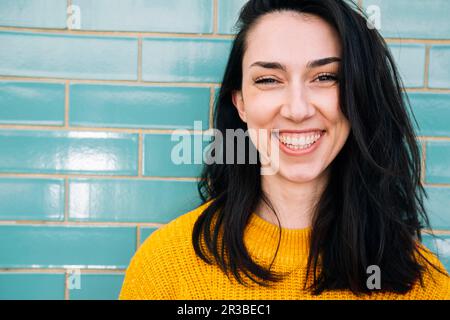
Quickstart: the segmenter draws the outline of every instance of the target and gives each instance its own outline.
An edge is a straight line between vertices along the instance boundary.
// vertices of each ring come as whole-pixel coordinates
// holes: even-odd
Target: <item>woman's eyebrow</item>
[[[332,63],[336,62],[340,62],[342,60],[338,57],[326,57],[328,58],[323,58],[316,60],[309,61],[307,64],[307,68],[313,68],[323,66]],[[257,66],[269,69],[279,69],[286,72],[287,69],[285,65],[278,62],[257,61],[250,65],[252,66],[249,67]]]
[[[324,58],[316,60],[315,60],[308,62],[307,67],[309,68],[313,68],[323,66],[332,63],[336,62],[340,62],[342,60],[338,57],[326,57],[328,58]]]

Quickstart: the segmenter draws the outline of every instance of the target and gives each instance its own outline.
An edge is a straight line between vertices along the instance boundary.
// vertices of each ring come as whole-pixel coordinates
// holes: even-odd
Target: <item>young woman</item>
[[[260,129],[267,134],[260,140],[278,148],[274,154],[252,134],[246,147],[258,149],[258,163],[213,163],[205,166],[198,189],[204,202],[200,207],[181,216],[154,232],[137,251],[128,268],[120,298],[127,299],[450,299],[450,279],[438,258],[421,244],[421,229],[431,229],[423,203],[425,192],[420,180],[421,164],[419,149],[402,95],[402,88],[395,65],[384,41],[359,12],[342,0],[251,0],[241,10],[238,31],[231,50],[215,110],[214,126],[224,137],[226,129]],[[277,170],[269,174],[262,174],[262,156],[278,163]],[[233,139],[222,144],[222,154],[238,148]]]

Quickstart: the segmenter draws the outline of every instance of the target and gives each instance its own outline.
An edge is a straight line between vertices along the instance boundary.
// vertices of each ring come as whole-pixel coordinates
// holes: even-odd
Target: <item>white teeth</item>
[[[283,136],[279,137],[279,139],[282,143],[300,147],[301,148],[305,147],[313,143],[318,140],[321,136],[321,134],[315,134],[306,137],[304,136]]]
[[[292,135],[285,135],[275,134],[275,135],[278,139],[281,142],[289,148],[293,150],[300,150],[309,148],[309,147],[322,137],[322,133],[314,133],[316,134],[311,134],[307,136],[303,135],[296,134]]]
[[[309,148],[312,144],[310,144],[302,146],[298,145],[294,145],[288,144],[287,146],[291,149],[297,150],[301,149],[305,149]]]

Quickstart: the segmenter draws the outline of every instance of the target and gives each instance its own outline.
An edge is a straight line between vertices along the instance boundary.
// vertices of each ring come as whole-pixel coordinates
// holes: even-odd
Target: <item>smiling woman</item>
[[[280,169],[272,174],[262,175],[261,164],[215,163],[205,165],[199,188],[204,203],[196,209],[181,216],[153,233],[139,249],[128,268],[120,299],[450,299],[450,279],[440,261],[421,244],[421,230],[431,229],[423,203],[425,192],[420,180],[421,165],[418,145],[402,94],[402,87],[392,58],[385,43],[377,31],[369,27],[364,17],[341,0],[251,0],[241,9],[239,20],[239,30],[233,43],[215,110],[214,127],[224,136],[227,129],[264,130],[266,143],[279,147],[280,153],[267,153],[265,145],[250,135],[249,146],[256,148],[260,157],[267,156]]]

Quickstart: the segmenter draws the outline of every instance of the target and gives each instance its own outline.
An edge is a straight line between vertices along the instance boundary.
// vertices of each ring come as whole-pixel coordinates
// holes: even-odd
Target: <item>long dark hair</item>
[[[344,146],[332,163],[328,183],[316,206],[312,223],[307,275],[313,274],[312,294],[319,294],[325,290],[349,289],[356,294],[371,292],[366,286],[368,265],[378,265],[382,271],[381,283],[383,291],[407,293],[417,280],[423,285],[422,274],[425,268],[417,258],[417,254],[431,264],[421,253],[417,241],[422,241],[421,228],[431,229],[422,198],[428,196],[420,181],[421,165],[420,151],[406,108],[410,104],[403,100],[402,84],[392,57],[385,42],[376,29],[370,28],[362,12],[341,0],[250,0],[240,11],[237,33],[232,46],[219,94],[215,103],[214,126],[224,137],[226,128],[247,130],[247,125],[240,118],[231,100],[232,91],[242,89],[242,62],[249,31],[260,17],[271,12],[288,10],[318,16],[334,27],[340,37],[343,51],[339,77],[340,108],[351,125],[351,132]],[[230,271],[241,285],[247,285],[241,273],[264,287],[281,280],[282,276],[259,265],[252,260],[243,242],[244,231],[250,217],[260,201],[264,201],[275,212],[268,198],[261,190],[260,162],[240,164],[235,159],[234,164],[215,163],[204,166],[198,188],[203,203],[211,202],[197,219],[193,229],[192,240],[196,254],[208,264],[215,262],[229,276]],[[255,147],[246,140],[246,148]],[[222,149],[224,160],[227,148]]]

